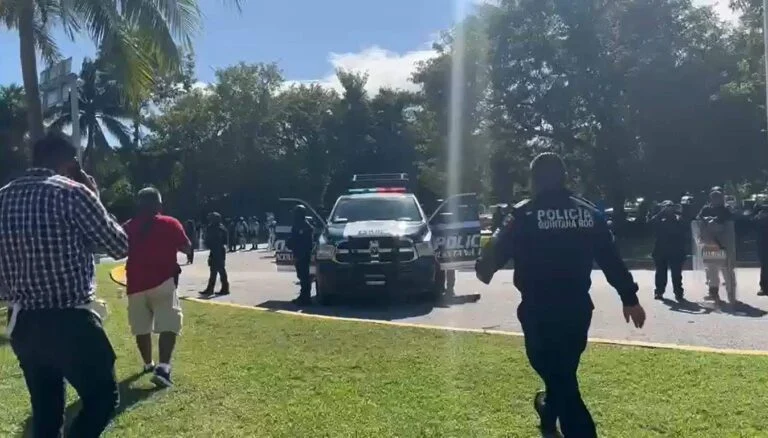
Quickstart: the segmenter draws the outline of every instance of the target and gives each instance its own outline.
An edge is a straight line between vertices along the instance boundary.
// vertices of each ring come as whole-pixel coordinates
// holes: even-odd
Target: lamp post
[[[41,97],[44,111],[50,110],[49,109],[64,102],[67,92],[69,93],[71,107],[72,129],[71,139],[77,150],[77,156],[78,160],[82,165],[82,158],[83,152],[81,144],[81,137],[79,119],[79,97],[78,76],[71,71],[72,58],[68,58],[42,71],[40,77],[40,85]]]

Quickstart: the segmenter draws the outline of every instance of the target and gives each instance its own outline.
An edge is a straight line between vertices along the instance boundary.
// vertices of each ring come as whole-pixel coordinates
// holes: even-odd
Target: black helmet
[[[304,220],[306,216],[306,208],[302,205],[298,205],[293,209],[293,213],[294,219],[295,221],[302,220]]]

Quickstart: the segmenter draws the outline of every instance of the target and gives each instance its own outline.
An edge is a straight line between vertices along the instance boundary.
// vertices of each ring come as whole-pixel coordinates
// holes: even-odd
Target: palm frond
[[[82,27],[77,16],[73,14],[75,10],[74,0],[46,0],[52,3],[49,9],[53,10],[66,36],[71,40],[75,40],[75,35],[81,32]]]
[[[71,114],[69,113],[63,113],[51,123],[48,127],[49,130],[56,132],[61,132],[65,126],[71,125],[72,121]]]
[[[86,29],[98,47],[104,39],[120,31],[123,21],[118,13],[116,0],[65,0],[68,4],[72,15],[78,17],[84,28]]]
[[[18,1],[12,1],[4,0],[0,2],[0,21],[9,29],[13,29],[17,28],[18,18],[19,15],[18,10]]]
[[[93,145],[95,149],[103,151],[107,150],[111,150],[111,147],[102,129],[101,128],[100,124],[96,123],[94,127],[93,133],[94,145]]]
[[[154,83],[154,70],[151,58],[142,47],[138,38],[135,33],[122,30],[120,32],[105,40],[102,46],[102,52],[108,56],[111,63],[114,64],[113,75],[124,88],[125,97],[131,102],[138,102],[143,98]]]
[[[122,15],[129,26],[146,31],[150,29],[153,36],[162,38],[162,40],[154,39],[159,48],[170,48],[170,44],[175,45],[174,39],[186,48],[191,47],[191,37],[200,30],[201,14],[196,0],[124,0],[122,4]]]
[[[60,60],[61,56],[58,46],[51,33],[51,26],[41,17],[36,17],[33,26],[33,30],[36,46],[40,54],[41,58],[45,61],[47,65],[51,65]]]
[[[247,0],[221,0],[222,3],[228,6],[232,6],[236,8],[238,12],[242,12],[242,6],[245,2]]]
[[[115,137],[123,147],[130,147],[132,143],[130,132],[128,127],[118,119],[102,115],[100,119],[102,123],[109,133]]]

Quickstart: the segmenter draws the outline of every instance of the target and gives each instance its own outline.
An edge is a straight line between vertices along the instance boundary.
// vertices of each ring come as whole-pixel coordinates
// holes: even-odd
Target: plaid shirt
[[[126,234],[108,213],[96,195],[83,185],[46,169],[31,168],[21,177],[0,189],[0,300],[6,300],[25,309],[49,309],[72,308],[93,302],[95,290],[93,248],[104,248],[111,257],[118,259],[126,257],[128,245]]]

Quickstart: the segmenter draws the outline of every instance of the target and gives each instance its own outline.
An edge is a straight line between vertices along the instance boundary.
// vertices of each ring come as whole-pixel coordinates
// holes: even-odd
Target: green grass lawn
[[[124,404],[107,437],[537,437],[530,399],[540,383],[527,364],[519,339],[513,337],[456,333],[294,317],[279,314],[185,302],[185,330],[175,362],[175,388],[155,393],[147,377],[131,379],[141,364],[126,325],[125,303],[101,270],[100,295],[111,302],[112,313],[106,325],[118,355],[117,372],[123,383]],[[603,437],[747,437],[768,436],[768,358],[735,356],[591,345],[581,367],[582,388]],[[30,413],[27,394],[17,363],[7,343],[0,340],[0,437],[22,436]],[[71,403],[77,399],[71,390]]]

